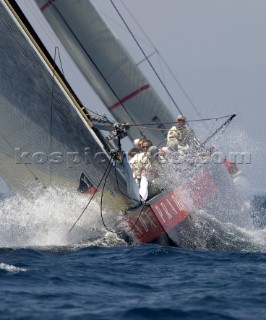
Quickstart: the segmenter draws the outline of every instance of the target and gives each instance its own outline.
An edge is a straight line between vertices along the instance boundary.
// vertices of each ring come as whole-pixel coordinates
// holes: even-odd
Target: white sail
[[[46,18],[76,64],[97,93],[108,109],[119,122],[127,122],[131,124],[143,124],[141,123],[155,124],[156,130],[149,130],[145,128],[140,129],[146,137],[152,140],[155,145],[161,142],[166,138],[166,133],[164,123],[174,122],[174,118],[158,95],[153,89],[148,81],[134,62],[120,42],[112,33],[104,21],[91,2],[87,0],[71,0],[57,1],[35,0]],[[140,137],[139,129],[132,128],[130,132],[131,138]]]
[[[0,87],[0,197],[7,193],[14,194],[27,194],[37,188],[46,188],[50,186],[59,186],[76,191],[84,180],[92,182],[94,186],[98,186],[104,175],[109,162],[109,158],[105,150],[104,141],[102,137],[93,126],[79,101],[58,70],[53,68],[53,61],[14,1],[10,0],[0,1],[0,72],[1,76]],[[119,185],[113,168],[107,178],[105,187],[109,206],[111,197],[116,205],[116,209],[128,207],[128,199],[122,196],[118,188],[125,189],[125,183],[118,172]]]

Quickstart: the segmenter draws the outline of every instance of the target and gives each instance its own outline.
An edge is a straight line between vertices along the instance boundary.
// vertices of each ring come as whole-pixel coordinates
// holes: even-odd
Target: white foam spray
[[[71,232],[68,233],[71,228],[89,201],[91,196],[56,188],[50,188],[43,190],[36,190],[32,193],[30,198],[17,195],[0,203],[0,216],[1,222],[0,247],[35,247],[64,246],[70,246],[85,242],[92,245],[96,242],[99,246],[102,238],[104,244],[109,243],[106,239],[110,233],[105,228],[102,221],[98,202],[92,201],[83,215]],[[103,220],[108,227],[110,222],[119,214],[110,212],[103,212]],[[111,243],[116,241],[112,238]],[[110,229],[113,229],[111,224]]]
[[[124,246],[125,242],[118,238],[116,234],[107,230],[104,226],[101,215],[99,200],[92,202],[72,231],[68,233],[90,199],[90,196],[57,188],[33,191],[30,198],[19,195],[0,201],[0,216],[1,222],[0,247],[16,248],[35,247],[46,249],[52,247],[65,247],[76,248],[92,246]],[[247,177],[236,178],[236,186],[243,204],[242,211],[233,212],[223,206],[220,211],[214,213],[200,210],[194,213],[191,218],[193,225],[188,244],[191,248],[206,249],[214,248],[222,251],[226,248],[237,250],[263,251],[266,246],[266,229],[259,229],[254,226],[251,219],[252,207],[250,207],[250,200],[255,192],[255,188],[249,183]],[[248,144],[253,150],[258,147],[247,138],[242,130],[234,132],[231,145],[227,149],[227,143],[231,143],[228,139],[224,146],[228,151],[241,145],[244,150],[248,150]],[[104,221],[109,230],[114,230],[112,221],[119,217],[119,212],[103,212]],[[170,181],[172,185],[180,183],[180,176],[169,169]],[[227,216],[234,218],[229,222],[219,219]]]
[[[8,272],[13,273],[26,272],[27,270],[28,269],[22,268],[21,268],[11,265],[3,263],[0,263],[0,270],[4,270]]]
[[[206,210],[195,210],[190,217],[189,226],[184,232],[181,232],[180,239],[181,246],[202,250],[228,250],[251,251],[266,251],[266,229],[262,228],[258,228],[254,220],[256,213],[252,204],[253,196],[258,193],[258,189],[249,178],[251,172],[258,173],[259,168],[255,167],[253,161],[256,156],[263,148],[260,142],[254,142],[248,137],[243,128],[235,128],[222,136],[217,135],[217,139],[211,143],[225,156],[232,154],[246,155],[246,158],[237,158],[244,161],[244,163],[237,164],[242,173],[233,179],[234,183],[226,196],[224,195],[220,205],[215,212]],[[179,183],[178,179],[176,174],[169,167],[171,186]],[[251,164],[249,161],[249,153],[250,154]]]

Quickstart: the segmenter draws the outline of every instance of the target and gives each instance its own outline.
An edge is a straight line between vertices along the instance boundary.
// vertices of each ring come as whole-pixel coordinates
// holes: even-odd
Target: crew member
[[[150,146],[141,159],[137,162],[133,164],[133,173],[136,178],[138,182],[140,187],[139,192],[142,200],[147,200],[148,197],[151,197],[158,193],[162,190],[161,185],[163,184],[159,181],[163,181],[163,171],[162,164],[164,160],[160,155],[159,149],[154,146]],[[143,144],[145,146],[145,140]]]
[[[130,164],[132,169],[133,176],[139,184],[141,177],[141,169],[145,167],[145,165],[147,162],[147,152],[150,147],[151,147],[152,143],[150,140],[143,140],[142,145],[142,152],[138,154],[137,154],[130,160]]]
[[[143,152],[142,147],[142,141],[143,143],[144,139],[135,139],[134,142],[134,146],[130,149],[128,153],[129,162],[130,166],[134,161],[133,159],[136,154],[139,154]]]
[[[168,131],[167,138],[167,147],[171,149],[176,148],[178,146],[179,151],[180,150],[185,150],[189,148],[193,148],[198,145],[198,143],[193,130],[192,129],[187,127],[186,124],[186,118],[182,115],[178,115],[176,121],[176,126],[174,126]]]

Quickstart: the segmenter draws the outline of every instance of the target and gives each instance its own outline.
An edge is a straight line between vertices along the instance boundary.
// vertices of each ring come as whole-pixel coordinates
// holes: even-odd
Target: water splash
[[[187,220],[185,226],[180,233],[180,246],[186,248],[191,248],[197,250],[233,251],[252,252],[266,252],[266,229],[243,228],[231,223],[224,223],[215,218],[214,216],[204,211],[198,211]]]
[[[263,227],[258,228],[258,221],[266,212],[257,213],[253,205],[254,195],[258,194],[258,188],[250,181],[248,173],[246,176],[246,170],[255,164],[251,163],[247,163],[239,166],[243,173],[235,177],[233,185],[228,194],[224,195],[219,206],[215,211],[206,209],[206,211],[200,210],[195,210],[186,223],[186,227],[180,229],[179,244],[182,247],[191,248],[199,250],[212,250],[231,251],[229,250],[252,252],[257,251],[262,252],[266,252],[266,235],[265,222]],[[214,144],[222,154],[227,155],[231,153],[244,153],[251,154],[251,160],[264,149],[259,142],[252,141],[243,128],[235,128],[227,134],[223,134],[223,139],[217,137]],[[253,172],[257,170],[253,166]],[[176,176],[172,173],[172,177]]]
[[[68,232],[89,201],[90,196],[57,188],[50,188],[45,190],[34,190],[30,198],[19,195],[0,202],[0,214],[1,222],[0,247],[18,248],[35,247],[46,250],[76,249],[93,246],[100,246],[109,247],[127,245],[116,234],[105,229],[101,216],[98,200],[93,201],[73,230],[68,235]],[[231,250],[252,252],[257,251],[266,252],[266,228],[256,228],[253,223],[255,211],[252,207],[251,202],[255,189],[244,176],[235,181],[242,206],[240,210],[232,210],[223,205],[217,212],[197,211],[191,216],[188,222],[190,228],[185,228],[180,231],[180,246],[200,250]],[[104,221],[110,230],[114,230],[114,221],[121,218],[117,212],[105,211],[103,215]],[[235,133],[234,144],[228,149],[242,145],[244,139],[248,145],[250,143],[243,131]],[[176,175],[176,170],[168,171],[172,185],[180,183],[180,177]],[[225,203],[229,204],[230,200],[226,199]],[[232,198],[236,195],[232,191]],[[253,143],[253,149],[257,147]]]
[[[246,153],[250,155],[250,162],[245,160],[243,164],[239,163],[238,162],[238,166],[242,171],[250,183],[250,188],[249,190],[252,194],[260,192],[266,187],[266,177],[264,167],[264,160],[266,156],[265,143],[263,134],[260,140],[255,140],[250,137],[247,133],[244,127],[238,127],[230,127],[217,142],[217,144],[222,151],[227,155],[231,152],[235,152]]]
[[[106,243],[106,236],[107,232],[103,225],[99,205],[97,201],[92,201],[82,217],[70,233],[68,233],[71,228],[90,199],[90,196],[57,188],[51,188],[44,190],[39,190],[32,192],[31,197],[16,196],[8,199],[0,203],[1,234],[0,235],[0,247],[38,247],[61,246],[68,246],[84,242],[88,243],[98,241],[103,238],[103,243]],[[107,212],[103,212],[104,222],[112,228],[111,221],[116,219],[117,213]]]

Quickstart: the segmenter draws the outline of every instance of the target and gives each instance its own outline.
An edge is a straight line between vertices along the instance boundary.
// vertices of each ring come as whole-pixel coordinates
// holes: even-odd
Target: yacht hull
[[[211,164],[211,165],[201,167],[197,169],[191,174],[190,173],[181,185],[161,193],[151,199],[144,205],[126,214],[123,223],[122,237],[128,244],[134,244],[157,243],[163,245],[179,246],[182,242],[182,236],[184,229],[189,228],[189,219],[192,214],[197,214],[197,210],[207,210],[210,214],[229,206],[236,206],[235,199],[232,199],[234,187],[232,180],[224,167],[220,165]]]

